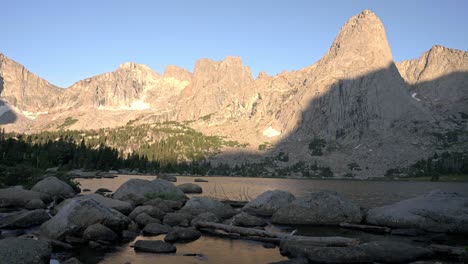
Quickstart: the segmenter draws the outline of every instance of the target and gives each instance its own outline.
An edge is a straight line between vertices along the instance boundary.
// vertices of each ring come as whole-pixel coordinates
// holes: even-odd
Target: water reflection
[[[222,199],[241,200],[252,199],[265,191],[277,189],[289,191],[298,196],[304,193],[320,190],[334,190],[347,196],[362,207],[369,208],[389,204],[425,193],[435,189],[439,189],[452,192],[457,192],[468,195],[468,183],[454,182],[394,182],[380,181],[326,180],[262,178],[232,177],[203,177],[210,182],[197,182],[203,189],[203,195]],[[103,187],[114,191],[127,180],[135,178],[154,180],[156,176],[129,175],[122,175],[113,179],[78,179],[81,184],[82,189],[90,189],[92,193],[97,189]],[[177,176],[178,182],[175,184],[189,183],[193,183],[196,177],[188,176]]]

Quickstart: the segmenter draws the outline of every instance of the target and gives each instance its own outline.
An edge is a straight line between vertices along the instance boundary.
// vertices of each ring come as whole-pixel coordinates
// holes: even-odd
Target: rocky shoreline
[[[148,236],[166,235],[163,240],[138,240],[131,244],[136,252],[149,252],[157,254],[171,254],[177,251],[177,243],[189,243],[205,235],[223,237],[230,239],[245,239],[259,241],[269,247],[278,247],[281,253],[291,259],[280,263],[408,263],[419,261],[438,260],[462,263],[468,261],[466,245],[455,245],[446,239],[451,234],[468,235],[468,197],[455,193],[449,193],[436,190],[427,194],[386,206],[364,210],[344,196],[336,192],[324,190],[297,197],[288,192],[279,190],[267,191],[246,204],[232,201],[224,202],[201,196],[187,197],[186,193],[202,193],[201,187],[193,183],[175,186],[171,177],[153,180],[130,179],[112,193],[107,190],[100,190],[93,194],[78,195],[69,185],[50,175],[28,190],[18,186],[0,190],[0,258],[7,263],[49,263],[53,253],[61,252],[86,247],[92,250],[107,250],[123,243],[133,241],[141,234]],[[356,230],[360,232],[376,234],[377,239],[362,241],[355,237],[335,236],[306,236],[274,230],[268,227],[277,226],[312,226],[333,227]],[[57,260],[61,263],[81,263],[76,257]],[[403,241],[396,239],[400,237],[415,238]]]

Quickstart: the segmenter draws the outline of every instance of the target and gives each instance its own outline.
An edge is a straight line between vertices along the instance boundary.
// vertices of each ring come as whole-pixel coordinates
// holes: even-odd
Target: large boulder
[[[118,237],[116,233],[107,227],[101,224],[94,224],[89,226],[88,226],[83,233],[83,238],[89,240],[113,241],[117,239]]]
[[[37,240],[26,238],[6,238],[0,240],[0,263],[17,264],[47,264],[50,262],[52,251],[52,249],[48,242],[41,240]]]
[[[218,217],[222,219],[228,218],[236,214],[236,211],[229,205],[223,203],[219,201],[206,197],[193,197],[182,207],[181,211],[189,213],[192,215],[196,216],[202,213],[208,212],[212,213]]]
[[[401,242],[387,241],[377,241],[365,243],[359,245],[346,247],[319,247],[302,242],[282,241],[280,247],[281,254],[293,257],[306,257],[311,263],[407,263],[432,256],[432,250],[418,246]]]
[[[263,193],[256,198],[245,205],[242,210],[251,214],[262,216],[270,216],[274,214],[278,210],[288,205],[295,200],[295,196],[289,192],[285,191],[277,190],[271,190]]]
[[[96,201],[90,198],[86,199],[79,199],[71,201],[66,205],[51,219],[40,226],[40,231],[43,235],[52,239],[60,240],[68,236],[81,236],[84,230],[91,225],[99,223],[109,228],[118,233],[125,229],[128,225],[129,219],[118,211],[108,208],[100,204]]]
[[[30,201],[34,199],[39,199],[46,203],[51,201],[50,195],[44,193],[28,190],[26,190],[19,186],[15,187],[12,187],[4,189],[0,189],[0,208],[7,207],[23,207]]]
[[[32,226],[39,225],[50,219],[50,217],[44,209],[37,209],[30,211],[24,211],[10,214],[0,219],[0,228],[27,228]]]
[[[183,191],[183,192],[187,194],[196,193],[198,194],[203,192],[202,187],[196,184],[190,183],[187,183],[183,184],[176,186]]]
[[[155,253],[175,253],[176,251],[176,247],[171,244],[165,242],[160,240],[139,240],[135,242],[134,246],[134,250],[137,251]]]
[[[134,220],[139,226],[143,227],[149,224],[154,223],[161,223],[161,221],[159,219],[152,217],[146,213],[145,212],[138,214],[134,219]]]
[[[162,174],[157,177],[159,179],[168,181],[173,182],[177,182],[177,180],[176,176],[168,174]]]
[[[129,216],[131,219],[135,219],[139,214],[144,213],[145,213],[154,218],[156,218],[162,220],[165,214],[165,212],[161,210],[154,206],[150,205],[142,205],[144,206],[139,206],[134,209],[130,214]]]
[[[120,212],[125,215],[128,215],[133,209],[134,208],[132,204],[128,202],[118,200],[106,197],[103,196],[98,194],[89,194],[87,195],[79,196],[69,199],[65,200],[57,206],[54,209],[54,213],[57,213],[62,208],[72,201],[77,200],[93,199],[94,200],[103,206],[106,207],[116,210]]]
[[[371,224],[385,226],[410,229],[412,228],[421,229],[432,232],[444,232],[468,234],[468,197],[455,193],[444,192],[439,190],[434,190],[428,194],[405,200],[399,202],[394,204],[380,207],[369,210],[367,214],[366,221]]]
[[[179,210],[184,204],[184,201],[165,200],[158,198],[154,198],[156,199],[152,199],[145,202],[144,205],[151,205],[156,207],[161,210],[165,212],[171,212],[175,210]]]
[[[242,212],[238,214],[227,220],[230,225],[248,227],[255,227],[264,226],[268,224],[266,220],[262,218],[255,216],[249,214],[244,212]]]
[[[112,197],[116,199],[130,202],[134,204],[141,204],[145,202],[154,198],[159,198],[186,199],[185,194],[178,188],[173,184],[165,180],[157,179],[152,181],[139,179],[132,179],[122,184],[114,193]]]
[[[279,209],[272,217],[273,223],[284,224],[299,224],[322,225],[336,225],[343,222],[352,223],[359,223],[362,219],[360,207],[336,192],[330,191],[318,191],[320,192],[309,193],[297,199],[285,207]]]
[[[75,195],[75,193],[72,187],[66,183],[53,176],[50,176],[36,183],[30,190],[48,194],[52,196],[71,197]]]
[[[24,207],[24,208],[30,210],[39,209],[43,209],[47,208],[47,206],[42,200],[38,199],[31,199]]]
[[[192,218],[192,215],[191,215],[187,213],[176,212],[174,213],[169,213],[164,216],[163,223],[170,226],[189,226]]]

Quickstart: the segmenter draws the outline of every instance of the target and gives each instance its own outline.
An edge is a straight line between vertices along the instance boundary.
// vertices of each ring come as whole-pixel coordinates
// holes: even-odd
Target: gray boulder
[[[89,194],[87,195],[79,196],[69,199],[65,200],[53,209],[54,213],[57,213],[61,208],[65,206],[72,201],[79,200],[93,199],[94,200],[103,206],[106,207],[116,210],[120,212],[125,215],[128,215],[133,209],[134,208],[132,204],[128,202],[118,200],[106,197],[103,196],[98,194]]]
[[[345,197],[333,191],[318,191],[320,192],[309,193],[297,199],[285,207],[279,209],[272,217],[272,222],[280,224],[299,224],[322,225],[336,225],[344,222],[351,223],[360,223],[362,218],[360,208]]]
[[[135,238],[139,236],[139,233],[127,230],[124,230],[122,233],[122,240],[125,241],[131,241],[135,239]]]
[[[219,201],[206,197],[193,197],[182,207],[181,211],[189,213],[195,216],[203,213],[208,212],[212,213],[218,217],[222,219],[228,218],[236,214],[236,211],[229,205],[223,203]]]
[[[280,246],[281,254],[293,257],[306,257],[311,263],[405,263],[422,259],[432,256],[432,250],[414,245],[400,242],[388,241],[376,241],[348,247],[317,247],[303,242],[281,241]]]
[[[168,174],[161,174],[160,176],[159,174],[157,178],[163,180],[169,181],[172,182],[177,182],[177,180],[176,176]]]
[[[107,227],[103,225],[98,223],[99,224],[94,224],[87,227],[83,233],[83,237],[84,239],[97,241],[97,240],[106,241],[113,241],[117,239],[118,237],[116,233]]]
[[[66,205],[51,219],[40,226],[40,231],[43,235],[52,239],[60,240],[68,236],[80,236],[85,229],[91,225],[99,223],[119,233],[123,230],[126,229],[129,223],[129,219],[118,211],[105,207],[94,200],[90,198],[86,199],[80,199],[71,201]]]
[[[207,182],[209,181],[204,179],[198,178],[197,178],[193,180],[195,181],[193,182]]]
[[[41,240],[37,240],[26,238],[6,238],[0,240],[0,263],[17,264],[47,264],[50,262],[52,251],[52,249],[48,242]]]
[[[10,228],[8,229],[17,228],[27,228],[32,226],[39,225],[50,219],[50,217],[44,209],[37,209],[30,211],[24,211],[10,214],[5,217],[0,219],[0,228]]]
[[[156,199],[152,199],[145,202],[144,205],[151,205],[156,207],[161,210],[165,212],[173,212],[174,210],[178,210],[184,205],[184,201],[165,200],[158,198],[154,198]]]
[[[146,213],[145,212],[138,214],[134,219],[134,220],[140,227],[144,227],[145,226],[152,223],[161,223],[161,221],[159,219],[152,217]]]
[[[72,187],[66,183],[53,176],[50,176],[36,183],[31,189],[33,191],[44,193],[48,194],[52,196],[71,197],[75,195],[75,193]]]
[[[26,190],[21,187],[12,187],[4,189],[0,189],[0,208],[7,207],[23,207],[30,201],[34,199],[39,199],[46,203],[50,202],[52,200],[50,195],[44,193],[28,190]]]
[[[175,212],[177,213],[169,213],[164,216],[164,218],[163,223],[170,226],[184,226],[186,227],[190,225],[190,222],[192,218],[192,215],[187,213],[179,212]]]
[[[158,179],[152,181],[139,179],[132,179],[122,184],[114,193],[112,198],[116,199],[130,202],[134,204],[141,204],[153,198],[159,198],[155,196],[169,197],[182,200],[186,198],[185,194],[173,184],[169,182],[164,180]]]
[[[165,242],[160,240],[139,240],[135,242],[134,246],[134,250],[137,251],[155,253],[175,253],[176,251],[176,247],[171,244]]]
[[[143,230],[143,234],[157,236],[155,235],[166,234],[172,230],[172,229],[170,226],[156,223],[151,223],[147,225],[146,225]]]
[[[164,211],[161,210],[154,206],[150,205],[145,205],[143,206],[139,206],[134,209],[130,214],[129,217],[132,219],[136,218],[139,214],[144,213],[145,213],[154,218],[160,219],[161,220],[164,216],[165,215]]]
[[[455,193],[451,193],[435,190],[428,194],[419,196],[411,199],[404,200],[394,204],[380,207],[369,210],[365,221],[371,224],[407,229],[415,228],[433,232],[446,232],[453,233],[468,234],[468,197]]]
[[[198,215],[194,218],[193,217],[192,222],[191,220],[192,225],[196,225],[197,222],[210,222],[219,223],[221,220],[215,214],[208,212],[205,213],[202,213]]]
[[[196,193],[198,194],[203,192],[202,187],[196,184],[190,183],[186,183],[184,184],[178,185],[177,187],[185,193],[187,194]]]
[[[236,226],[249,227],[255,227],[264,226],[268,224],[266,220],[262,218],[254,216],[244,212],[242,212],[232,217],[231,219],[227,220],[229,224]]]
[[[277,190],[270,190],[263,193],[256,198],[245,205],[242,209],[244,211],[251,214],[261,216],[272,216],[275,212],[281,208],[285,207],[295,200],[295,196],[289,192],[285,191]]]
[[[29,201],[24,207],[26,209],[32,210],[37,209],[43,209],[47,208],[46,204],[41,200],[39,199],[33,199]]]
[[[166,235],[164,240],[167,242],[171,243],[180,242],[190,242],[198,239],[201,237],[201,233],[197,230],[193,228],[175,227]]]

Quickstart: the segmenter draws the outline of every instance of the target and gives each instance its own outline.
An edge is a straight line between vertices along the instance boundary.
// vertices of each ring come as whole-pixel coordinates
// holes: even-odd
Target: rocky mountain
[[[9,110],[17,117],[5,119],[3,127],[9,130],[28,132],[61,129],[85,129],[173,121],[185,124],[208,135],[218,135],[250,145],[244,149],[228,148],[211,160],[225,163],[263,162],[267,157],[288,156],[275,165],[280,167],[299,162],[331,167],[337,176],[350,173],[349,164],[358,164],[362,170],[352,172],[359,176],[380,176],[389,168],[408,165],[437,151],[450,149],[447,145],[437,141],[456,130],[459,140],[467,136],[468,52],[435,46],[418,59],[398,63],[394,62],[382,22],[373,12],[366,10],[349,19],[342,28],[327,53],[316,63],[303,69],[271,76],[261,73],[254,79],[248,66],[244,66],[240,58],[229,56],[220,62],[202,58],[195,65],[193,74],[172,64],[160,75],[144,65],[129,63],[122,64],[117,70],[80,81],[66,89],[60,89],[39,78],[4,56],[0,55],[0,84],[2,84],[3,118]],[[312,142],[322,142],[321,155],[314,155]],[[464,149],[465,145],[459,144],[458,149]]]

